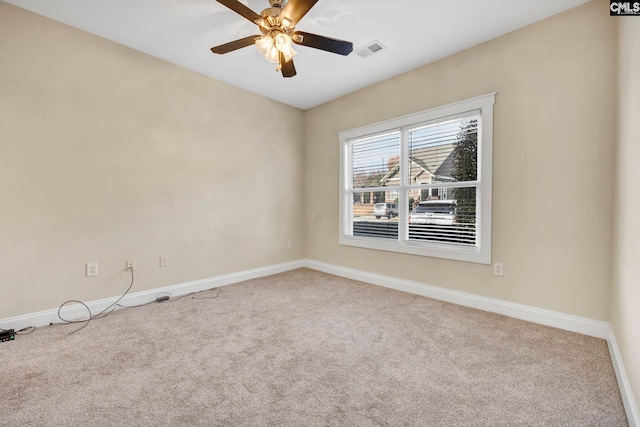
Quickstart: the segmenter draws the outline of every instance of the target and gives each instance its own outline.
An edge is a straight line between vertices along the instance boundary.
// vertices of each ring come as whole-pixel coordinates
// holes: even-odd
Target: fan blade
[[[284,53],[280,52],[279,55],[280,64],[283,77],[287,78],[294,77],[297,73],[292,59],[288,62],[285,61]]]
[[[224,54],[249,46],[255,44],[256,39],[260,38],[262,36],[254,35],[237,40],[221,45],[211,48],[211,52],[218,54]]]
[[[287,18],[291,23],[288,27],[294,27],[303,16],[316,4],[318,0],[289,0],[284,7],[280,15],[280,20]]]
[[[326,37],[314,34],[303,32],[295,32],[292,38],[293,42],[297,44],[322,50],[346,56],[350,54],[353,50],[353,44],[350,42]]]
[[[262,20],[261,16],[256,13],[243,4],[236,0],[217,0],[218,2],[254,23]]]

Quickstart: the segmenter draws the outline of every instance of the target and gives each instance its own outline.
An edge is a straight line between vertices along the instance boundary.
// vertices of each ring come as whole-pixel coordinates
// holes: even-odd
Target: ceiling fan
[[[211,48],[212,53],[224,54],[255,44],[257,49],[268,61],[278,64],[276,71],[281,71],[284,78],[296,76],[293,58],[297,53],[292,47],[292,43],[322,50],[346,56],[353,51],[353,43],[295,30],[295,26],[306,13],[316,4],[318,0],[268,0],[271,7],[264,10],[259,15],[237,0],[216,0],[245,18],[258,25],[262,35],[253,35]]]

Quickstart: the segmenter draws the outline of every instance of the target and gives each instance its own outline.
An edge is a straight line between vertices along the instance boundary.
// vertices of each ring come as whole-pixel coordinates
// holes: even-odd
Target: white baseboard
[[[306,267],[331,274],[414,294],[420,295],[434,299],[504,315],[510,317],[528,321],[599,338],[608,339],[610,323],[534,307],[481,296],[426,284],[344,267],[307,259],[304,263]]]
[[[610,332],[609,339],[607,340],[612,362],[616,375],[626,413],[630,427],[640,427],[640,415],[632,389],[627,376],[612,326],[610,326]]]
[[[119,303],[125,306],[134,306],[154,301],[159,294],[164,295],[169,294],[173,297],[206,290],[256,278],[267,276],[303,267],[304,261],[298,260],[290,262],[218,276],[154,289],[127,294]],[[43,311],[4,319],[0,319],[0,328],[18,330],[31,326],[39,327],[62,322],[58,316],[58,308]],[[64,307],[61,312],[64,318],[70,320],[86,319],[88,314],[86,308],[77,304]],[[115,302],[119,296],[84,303],[91,309],[92,313],[97,314]]]
[[[613,331],[610,323],[514,303],[412,281],[405,280],[369,272],[307,259],[303,262],[305,267],[334,275],[423,296],[430,298],[499,314],[535,323],[553,327],[607,340],[608,345],[630,427],[640,427],[636,402],[622,362]]]

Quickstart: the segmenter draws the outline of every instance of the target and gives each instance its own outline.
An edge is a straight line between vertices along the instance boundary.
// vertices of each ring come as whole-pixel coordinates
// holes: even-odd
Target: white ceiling
[[[252,46],[224,55],[213,55],[209,49],[214,46],[259,33],[256,26],[214,0],[3,0],[15,5],[230,84],[302,109],[307,109],[460,51],[584,3],[589,0],[320,0],[298,24],[295,29],[354,42],[354,53],[346,57],[302,46],[294,46],[298,52],[294,62],[299,75],[286,80]],[[366,59],[354,54],[356,50],[376,40],[388,48]],[[268,0],[241,0],[244,4],[258,13],[269,6]]]

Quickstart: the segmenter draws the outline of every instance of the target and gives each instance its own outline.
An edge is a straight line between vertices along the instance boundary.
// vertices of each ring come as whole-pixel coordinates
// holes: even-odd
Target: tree
[[[456,145],[453,151],[453,166],[452,176],[457,181],[475,181],[477,177],[478,154],[477,133],[478,120],[470,120],[472,121],[462,123],[457,136]],[[457,201],[457,206],[456,210],[457,218],[457,222],[470,225],[476,223],[476,191],[475,187],[468,187],[466,188],[457,188],[453,190],[454,197]]]

